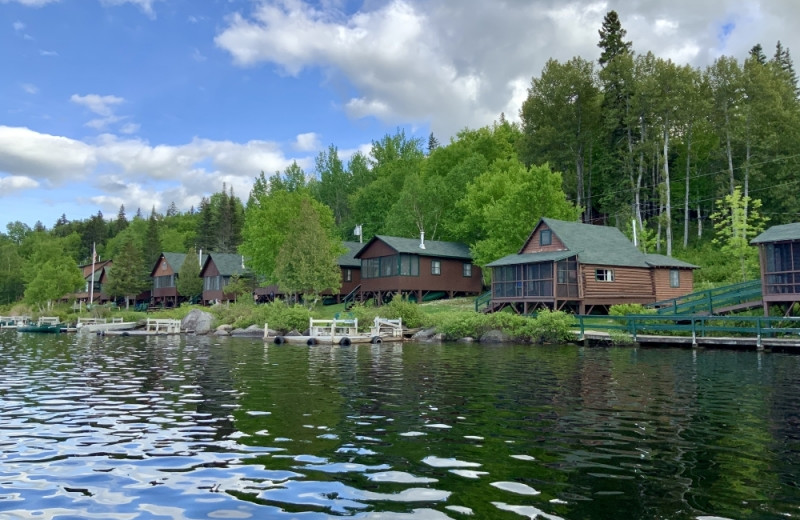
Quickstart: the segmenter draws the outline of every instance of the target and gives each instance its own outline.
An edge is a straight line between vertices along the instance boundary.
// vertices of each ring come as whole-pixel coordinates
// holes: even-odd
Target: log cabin
[[[800,303],[800,223],[772,226],[754,238],[750,243],[758,247],[759,253],[760,272],[762,287],[762,301],[764,316],[769,316],[769,306],[783,305],[785,315],[791,315],[795,303]]]
[[[617,228],[542,218],[517,253],[502,258],[488,264],[492,271],[491,301],[486,310],[491,312],[510,306],[519,313],[527,314],[543,307],[553,310],[565,310],[582,314],[596,312],[605,313],[611,305],[630,303],[645,304],[690,293],[693,289],[693,270],[696,266],[667,256],[641,253]]]
[[[150,275],[153,280],[151,305],[155,306],[159,305],[169,307],[177,306],[181,299],[177,286],[178,275],[188,254],[182,253],[162,252],[151,271]],[[198,254],[198,256],[194,256],[193,260],[202,266],[205,259],[206,255]],[[192,295],[182,295],[185,296],[194,296]]]
[[[472,256],[468,246],[462,243],[438,241],[425,241],[423,233],[419,240],[399,237],[376,235],[355,254],[361,265],[361,282],[357,297],[362,302],[372,299],[378,306],[397,296],[402,296],[420,302],[433,297],[452,297],[480,294],[482,287],[481,269],[472,263]]]

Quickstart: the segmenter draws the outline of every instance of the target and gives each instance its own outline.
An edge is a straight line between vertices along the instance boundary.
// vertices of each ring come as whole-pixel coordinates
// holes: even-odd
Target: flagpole
[[[93,242],[92,259],[92,267],[90,277],[90,287],[89,304],[93,304],[93,296],[94,282],[95,270],[96,250],[96,246]]]

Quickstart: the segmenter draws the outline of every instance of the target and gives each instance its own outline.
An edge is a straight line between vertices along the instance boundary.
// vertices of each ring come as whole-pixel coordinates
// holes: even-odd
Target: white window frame
[[[595,280],[599,282],[609,283],[614,282],[615,278],[614,277],[614,269],[595,269]]]
[[[432,260],[431,263],[431,274],[437,276],[441,275],[441,261],[439,260]]]
[[[680,269],[671,269],[669,274],[670,282],[670,288],[680,288]]]

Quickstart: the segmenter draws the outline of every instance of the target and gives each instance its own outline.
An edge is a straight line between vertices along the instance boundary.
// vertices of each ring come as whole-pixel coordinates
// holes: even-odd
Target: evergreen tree
[[[115,230],[117,234],[126,228],[129,224],[126,216],[124,204],[121,204],[118,213],[117,218],[115,224]]]
[[[119,254],[115,259],[109,274],[109,279],[103,291],[116,297],[125,297],[126,309],[130,307],[128,302],[150,286],[149,274],[152,263],[147,264],[140,248],[133,237],[129,236],[125,241]],[[153,214],[150,219],[155,219]]]
[[[199,208],[199,219],[197,225],[196,236],[197,248],[202,251],[207,252],[212,251],[215,243],[214,217],[209,199],[204,196],[201,200]]]
[[[178,215],[178,210],[176,205],[174,201],[172,201],[169,206],[166,213],[165,217],[172,217]]]
[[[147,223],[147,232],[144,238],[142,260],[147,269],[148,273],[158,259],[162,251],[160,226],[157,214],[154,205]]]
[[[188,299],[192,299],[201,294],[203,289],[203,279],[199,277],[201,268],[198,253],[193,248],[188,251],[179,271],[176,284],[178,292],[181,296]]]
[[[773,59],[773,61],[779,68],[782,71],[786,81],[791,85],[796,95],[800,93],[800,89],[798,89],[798,78],[793,65],[793,61],[790,54],[789,48],[784,48],[779,40],[776,45],[776,50]]]
[[[605,66],[619,56],[631,54],[632,42],[623,40],[627,33],[625,29],[623,29],[616,11],[612,10],[605,15],[599,34],[600,38],[598,45],[602,50],[601,55],[598,61],[601,66]]]
[[[428,139],[428,146],[427,150],[429,155],[435,150],[439,147],[439,143],[438,139],[434,136],[433,132],[431,132]]]
[[[763,65],[767,64],[767,58],[760,43],[754,45],[749,52],[750,56],[754,59],[759,63]]]

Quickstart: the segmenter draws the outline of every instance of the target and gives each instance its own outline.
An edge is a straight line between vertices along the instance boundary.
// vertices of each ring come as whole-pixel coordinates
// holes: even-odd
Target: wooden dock
[[[704,337],[653,335],[637,335],[635,340],[630,338],[631,343],[622,342],[607,332],[586,330],[581,337],[578,332],[578,342],[582,341],[585,345],[598,346],[618,344],[626,345],[630,344],[643,347],[670,347],[693,348],[712,348],[746,350],[762,350],[792,352],[800,353],[800,336],[793,338],[775,338],[741,337],[726,336],[722,337]]]

